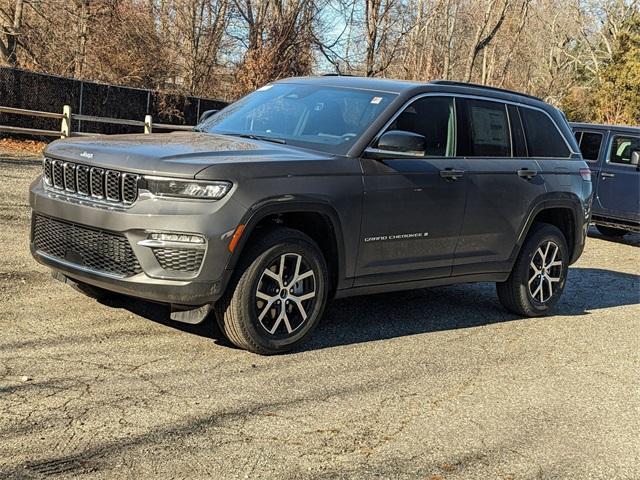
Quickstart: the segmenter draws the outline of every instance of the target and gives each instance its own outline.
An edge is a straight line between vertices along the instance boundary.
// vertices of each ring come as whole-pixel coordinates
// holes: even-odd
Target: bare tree
[[[0,17],[2,30],[0,38],[0,60],[4,63],[10,65],[17,65],[17,50],[20,43],[19,37],[21,33],[24,7],[24,0],[15,0],[12,10],[0,8]]]
[[[487,0],[486,7],[482,21],[478,24],[473,42],[472,43],[468,57],[465,78],[467,82],[471,80],[476,59],[479,53],[485,49],[493,39],[501,27],[504,21],[508,7],[510,6],[511,0]],[[499,11],[497,20],[493,20],[495,10]],[[490,25],[493,23],[492,28]]]

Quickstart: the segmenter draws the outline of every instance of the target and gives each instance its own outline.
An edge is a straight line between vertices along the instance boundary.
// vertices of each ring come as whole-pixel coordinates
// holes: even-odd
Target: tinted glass
[[[333,153],[345,154],[370,124],[389,104],[395,98],[394,94],[371,91],[311,85],[284,83],[268,85],[234,103],[201,123],[197,128],[206,132],[230,135],[255,135],[277,139],[286,143]]]
[[[528,156],[524,131],[517,107],[512,105],[508,105],[509,118],[511,129],[513,148],[513,156],[523,158]]]
[[[580,149],[584,159],[590,161],[597,161],[599,157],[599,154],[603,138],[603,135],[599,133],[587,132],[583,132],[580,139],[579,143]]]
[[[476,100],[467,100],[467,116],[468,120],[467,131],[470,136],[468,156],[495,157],[511,157],[511,142],[509,125],[509,121],[507,116],[506,105],[495,102]]]
[[[609,158],[609,162],[618,164],[629,165],[631,164],[631,158],[632,152],[636,150],[640,151],[640,137],[622,136],[615,136],[613,139]]]
[[[519,108],[525,130],[528,152],[530,157],[566,158],[570,156],[570,152],[562,136],[552,120],[546,114],[541,111],[529,108]]]
[[[425,156],[453,156],[455,151],[455,111],[452,97],[425,97],[412,102],[390,125],[386,131],[397,130],[412,132],[425,137]]]

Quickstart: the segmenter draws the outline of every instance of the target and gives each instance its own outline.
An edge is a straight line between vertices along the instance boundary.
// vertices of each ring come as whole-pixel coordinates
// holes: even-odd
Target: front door
[[[633,219],[637,221],[640,216],[640,173],[637,166],[631,164],[631,153],[635,150],[640,151],[640,136],[617,134],[613,133],[610,143],[607,157],[602,164],[597,191],[599,203],[608,213],[616,217],[627,219]]]
[[[385,131],[406,131],[425,136],[425,151],[406,155],[377,150],[377,159],[365,158],[361,159],[364,176],[364,202],[356,285],[370,285],[400,281],[417,280],[450,276],[456,244],[458,240],[464,212],[467,180],[464,175],[465,159],[454,157],[456,139],[454,98],[449,97],[425,96],[414,101],[395,118]]]

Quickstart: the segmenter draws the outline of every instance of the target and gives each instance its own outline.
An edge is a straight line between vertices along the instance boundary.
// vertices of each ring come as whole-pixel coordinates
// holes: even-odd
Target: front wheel
[[[305,340],[316,325],[322,315],[326,301],[328,288],[328,276],[326,263],[321,251],[313,240],[299,231],[286,228],[279,228],[258,233],[260,237],[249,248],[243,262],[239,265],[226,294],[216,305],[216,314],[220,328],[231,342],[241,348],[260,354],[274,354],[291,350]]]
[[[496,284],[498,297],[503,306],[508,310],[519,315],[534,317],[546,314],[559,300],[565,285],[568,268],[569,257],[567,244],[563,233],[555,226],[548,224],[534,224],[522,247],[509,278],[504,282]]]

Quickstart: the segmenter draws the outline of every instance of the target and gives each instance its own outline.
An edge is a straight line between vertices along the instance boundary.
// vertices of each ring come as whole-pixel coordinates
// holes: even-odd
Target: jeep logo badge
[[[80,156],[88,159],[92,159],[94,155],[92,155],[94,154],[86,151],[83,151],[80,155]]]

